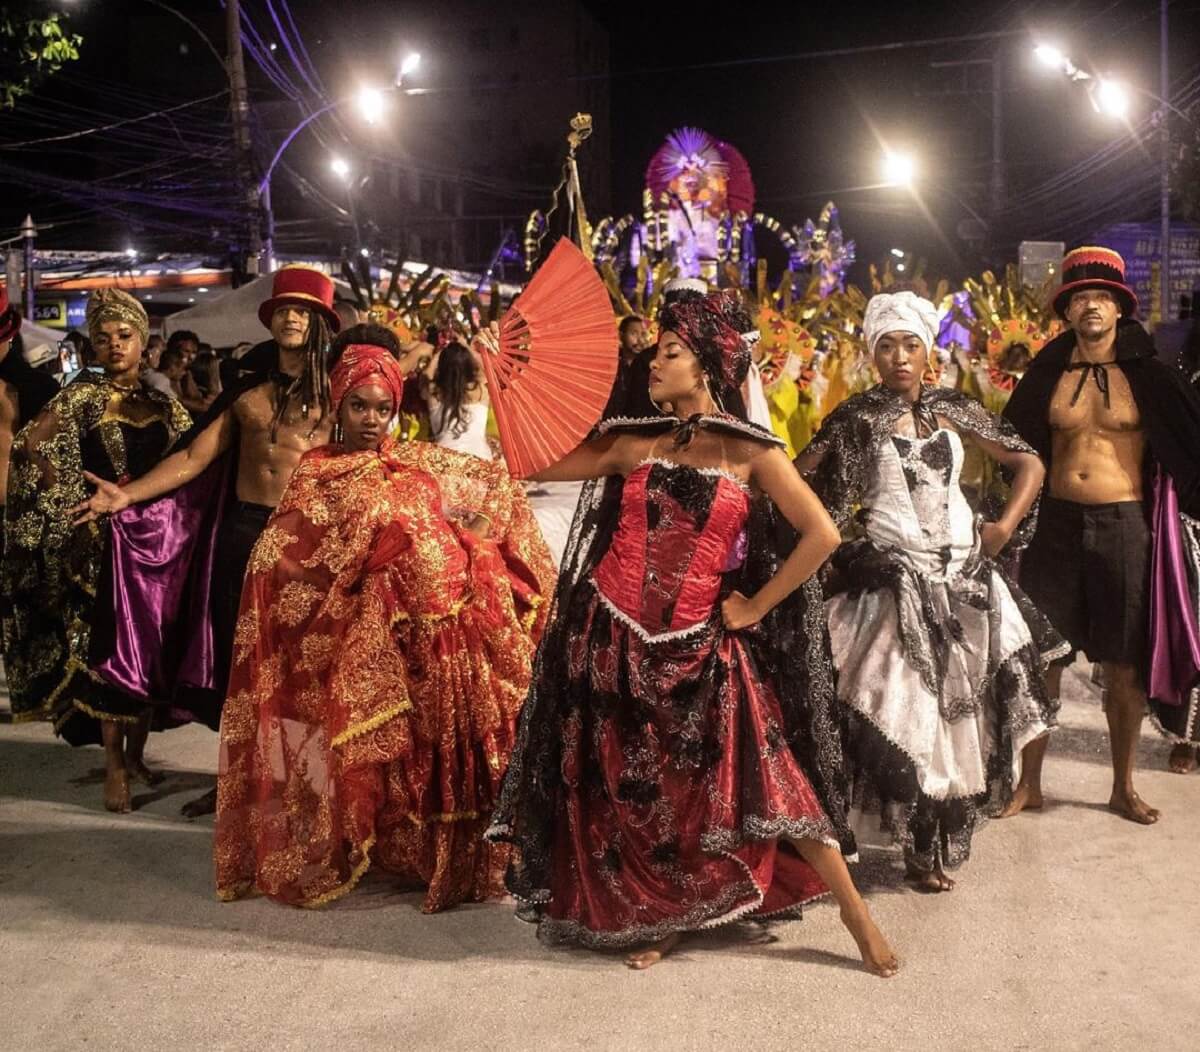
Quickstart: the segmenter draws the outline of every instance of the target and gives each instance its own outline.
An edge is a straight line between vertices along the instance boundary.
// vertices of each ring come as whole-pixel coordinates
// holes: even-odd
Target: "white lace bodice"
[[[962,566],[977,544],[974,515],[959,485],[965,452],[959,434],[943,427],[924,439],[895,436],[883,446],[864,503],[865,528],[868,536],[882,544],[904,550],[918,571],[948,578]]]

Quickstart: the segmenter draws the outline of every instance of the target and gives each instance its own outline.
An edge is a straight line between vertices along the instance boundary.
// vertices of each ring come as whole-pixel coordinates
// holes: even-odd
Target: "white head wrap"
[[[938,312],[931,302],[909,291],[874,295],[867,305],[863,324],[864,332],[869,351],[873,354],[877,342],[885,333],[902,332],[914,334],[923,342],[927,350],[933,349],[939,328]]]

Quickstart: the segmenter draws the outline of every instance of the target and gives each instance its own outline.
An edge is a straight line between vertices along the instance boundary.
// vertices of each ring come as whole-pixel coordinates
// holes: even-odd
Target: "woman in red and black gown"
[[[747,422],[738,392],[750,361],[736,307],[724,297],[692,295],[665,308],[649,386],[655,403],[671,403],[675,416],[605,422],[598,435],[538,477],[545,480],[609,479],[584,493],[561,573],[559,590],[489,836],[516,845],[507,885],[545,940],[634,949],[626,963],[645,969],[671,950],[683,933],[746,917],[783,917],[831,891],[870,971],[890,976],[897,962],[853,885],[842,854],[852,854],[833,682],[820,590],[812,576],[840,541],[834,525],[771,434]]]

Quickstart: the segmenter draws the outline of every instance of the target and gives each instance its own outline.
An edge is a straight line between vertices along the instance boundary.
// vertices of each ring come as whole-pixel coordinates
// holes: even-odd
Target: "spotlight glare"
[[[1034,54],[1038,61],[1047,68],[1065,70],[1068,64],[1066,57],[1062,51],[1050,44],[1038,44],[1034,50]]]
[[[370,87],[365,87],[360,90],[357,98],[357,102],[360,114],[368,124],[377,124],[382,119],[387,107],[387,101],[383,92],[376,88]]]
[[[1095,101],[1100,112],[1115,118],[1124,118],[1128,113],[1130,106],[1130,91],[1125,85],[1118,81],[1106,78],[1100,78],[1097,83],[1095,90]]]
[[[902,186],[911,186],[916,173],[916,162],[912,155],[907,153],[888,152],[884,157],[883,166],[883,173],[885,181],[891,185]]]

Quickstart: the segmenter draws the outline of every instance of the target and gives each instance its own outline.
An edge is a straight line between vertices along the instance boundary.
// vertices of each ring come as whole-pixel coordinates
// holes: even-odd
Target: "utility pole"
[[[36,277],[34,259],[34,246],[37,235],[37,229],[31,215],[27,215],[22,223],[20,234],[23,242],[25,279],[24,286],[24,318],[31,322],[35,320],[36,290]]]
[[[1004,129],[1004,51],[1001,47],[992,57],[930,62],[930,68],[956,71],[961,79],[959,88],[926,93],[927,97],[961,97],[968,98],[989,95],[991,106],[991,152],[988,185],[988,222],[981,225],[986,249],[989,254],[995,252],[999,243],[998,222],[1007,194],[1006,167],[1004,157],[1005,142]],[[972,76],[972,71],[987,67],[990,74],[990,87],[981,87],[981,77]]]
[[[1002,52],[998,52],[991,61],[992,87],[992,149],[990,183],[990,216],[994,233],[996,220],[1003,206],[1006,195],[1006,184],[1004,158],[1003,93],[1003,84],[1004,76]]]
[[[1160,239],[1160,309],[1162,322],[1170,321],[1172,302],[1170,260],[1170,141],[1168,100],[1169,96],[1168,50],[1169,40],[1168,0],[1160,0],[1160,128],[1162,152],[1160,215],[1161,220]]]
[[[248,228],[246,270],[253,277],[259,273],[263,247],[260,217],[260,199],[254,173],[254,160],[250,126],[250,110],[241,37],[240,0],[226,0],[227,64],[231,96],[231,111],[236,155],[237,179]]]

